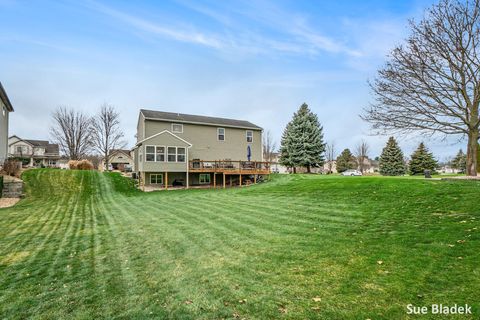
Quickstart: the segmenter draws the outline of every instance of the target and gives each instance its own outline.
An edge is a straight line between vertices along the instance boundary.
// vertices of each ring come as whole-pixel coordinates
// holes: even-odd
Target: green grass
[[[276,176],[270,182],[243,189],[166,191],[145,194],[135,190],[127,181],[115,174],[40,169],[25,172],[27,197],[14,207],[0,210],[0,314],[2,318],[23,319],[93,319],[106,318],[129,319],[219,319],[223,318],[276,319],[405,319],[407,304],[428,305],[433,303],[473,305],[474,319],[480,316],[480,183],[469,181],[429,181],[422,179],[363,177],[329,177],[312,175]],[[436,318],[432,316],[413,317],[423,319]]]

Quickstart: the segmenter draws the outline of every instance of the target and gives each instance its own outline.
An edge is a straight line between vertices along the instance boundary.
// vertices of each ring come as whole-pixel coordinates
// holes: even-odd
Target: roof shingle
[[[222,118],[205,116],[185,114],[169,112],[158,111],[141,109],[140,111],[147,119],[156,120],[163,120],[172,121],[180,123],[195,123],[207,125],[220,126],[224,126],[241,128],[257,130],[262,130],[262,128],[248,121],[244,120],[239,120]]]

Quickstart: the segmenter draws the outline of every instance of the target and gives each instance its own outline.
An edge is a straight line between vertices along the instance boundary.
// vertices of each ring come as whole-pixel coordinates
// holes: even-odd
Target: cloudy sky
[[[359,115],[372,99],[366,82],[384,62],[390,50],[408,36],[407,19],[422,17],[424,9],[432,4],[432,0],[294,1],[196,1],[190,0],[160,1],[31,1],[0,0],[0,78],[16,111],[12,114],[10,133],[32,139],[49,139],[51,111],[62,105],[80,109],[92,114],[105,102],[114,105],[121,113],[121,120],[129,146],[133,145],[139,108],[243,119],[248,120],[271,131],[276,140],[280,140],[281,132],[295,110],[305,101],[317,113],[323,126],[326,140],[335,142],[337,149],[352,148],[363,138],[370,143],[372,158],[380,153],[387,137],[370,136],[369,125],[360,120]],[[427,139],[427,144],[441,160],[457,151],[465,143],[456,140],[446,141]],[[420,139],[403,137],[400,142],[406,154],[410,154]]]

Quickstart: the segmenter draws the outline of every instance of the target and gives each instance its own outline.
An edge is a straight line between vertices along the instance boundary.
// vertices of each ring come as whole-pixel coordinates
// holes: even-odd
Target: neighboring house
[[[139,175],[140,185],[149,185],[166,187],[170,185],[175,186],[210,185],[214,186],[221,185],[239,185],[256,182],[257,178],[270,172],[268,164],[262,161],[262,128],[247,121],[148,110],[147,110],[140,110],[137,128],[137,142],[134,148],[134,171]]]
[[[2,165],[6,159],[8,155],[8,141],[9,119],[9,113],[14,111],[14,110],[4,89],[0,82],[0,113],[1,111],[0,118],[0,165]]]
[[[271,172],[273,173],[288,174],[289,172],[288,168],[280,163],[280,153],[272,153]]]
[[[132,170],[133,166],[133,158],[130,150],[114,149],[116,150],[110,150],[109,155],[109,165],[111,170],[118,170],[123,172],[125,171]],[[105,159],[102,159],[101,166],[100,170],[104,170]]]
[[[323,168],[323,172],[327,174],[336,173],[337,173],[336,164],[336,160],[332,160],[328,161],[328,160],[324,163]]]
[[[364,168],[363,173],[366,174],[372,174],[378,172],[379,172],[379,163],[378,161],[367,158],[365,158],[364,161]],[[360,170],[360,166],[358,164],[357,169],[358,170]]]
[[[8,138],[8,158],[14,158],[21,159],[26,166],[33,167],[57,167],[57,161],[60,159],[59,148],[58,144],[52,144],[45,140],[40,140],[22,139],[15,135]]]
[[[436,170],[440,173],[445,174],[456,174],[461,173],[461,170],[454,168],[453,168],[449,165],[443,165],[443,166]]]

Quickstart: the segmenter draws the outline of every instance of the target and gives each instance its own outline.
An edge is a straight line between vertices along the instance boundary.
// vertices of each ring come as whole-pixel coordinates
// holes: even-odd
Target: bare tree
[[[336,153],[335,144],[333,141],[329,143],[327,143],[326,148],[326,159],[327,161],[328,173],[332,173],[333,171],[333,162],[334,162],[336,158]]]
[[[365,162],[368,160],[369,146],[367,142],[363,140],[356,146],[355,151],[355,155],[359,169],[363,174],[365,170],[369,168],[369,164]]]
[[[375,97],[375,102],[365,112],[362,118],[370,123],[380,134],[388,131],[408,133],[414,131],[432,135],[439,134],[444,138],[448,135],[457,135],[468,138],[467,159],[467,175],[476,175],[477,155],[480,119],[479,114],[480,92],[480,4],[478,0],[460,2],[456,0],[442,0],[427,11],[425,17],[418,23],[410,21],[411,34],[405,44],[395,48],[385,66],[379,71],[376,79],[370,84]]]
[[[58,144],[63,153],[73,160],[78,160],[85,156],[91,147],[91,118],[79,111],[64,106],[60,106],[52,115],[53,119],[53,124],[50,129],[52,140]]]
[[[270,162],[273,160],[275,151],[276,149],[276,144],[273,138],[271,133],[268,129],[263,136],[263,157],[264,161]]]
[[[124,134],[120,126],[120,121],[119,119],[120,115],[113,106],[107,104],[103,104],[98,113],[94,118],[92,122],[92,142],[94,149],[103,156],[105,169],[108,170],[111,154],[111,150],[122,148],[127,144],[122,140]]]

